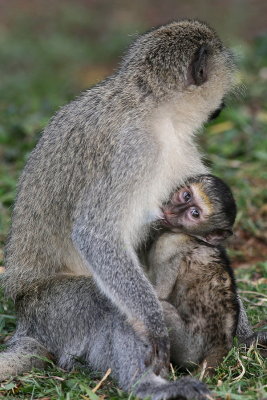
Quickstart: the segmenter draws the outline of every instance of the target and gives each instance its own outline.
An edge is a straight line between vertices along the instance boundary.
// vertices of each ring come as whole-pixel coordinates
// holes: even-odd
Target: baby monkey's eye
[[[192,197],[190,192],[186,191],[182,193],[184,194],[182,195],[184,200],[186,201],[184,202],[189,202],[191,200],[191,196]]]
[[[193,207],[190,211],[191,214],[193,218],[197,218],[196,219],[200,217],[200,213],[198,209],[194,208]]]

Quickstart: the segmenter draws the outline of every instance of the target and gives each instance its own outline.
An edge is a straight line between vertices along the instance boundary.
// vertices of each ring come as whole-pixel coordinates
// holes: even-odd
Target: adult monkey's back
[[[166,25],[140,36],[129,49],[117,72],[83,94],[58,112],[45,130],[38,144],[31,154],[20,180],[18,193],[14,209],[11,233],[6,252],[6,273],[4,279],[6,292],[14,298],[18,295],[34,287],[35,282],[50,275],[61,273],[85,274],[91,272],[102,290],[127,317],[142,339],[148,343],[147,363],[152,364],[157,373],[167,364],[169,342],[161,308],[154,291],[139,265],[135,250],[138,244],[142,241],[151,222],[159,216],[161,204],[182,181],[192,175],[198,175],[206,172],[194,141],[194,134],[222,103],[223,98],[232,86],[232,58],[212,29],[197,21],[181,21]]]

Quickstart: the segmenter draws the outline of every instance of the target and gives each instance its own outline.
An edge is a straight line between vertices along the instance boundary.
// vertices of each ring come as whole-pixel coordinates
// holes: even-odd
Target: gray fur
[[[140,36],[130,48],[117,71],[112,75],[61,109],[52,119],[30,156],[19,182],[10,235],[6,249],[6,272],[3,280],[6,293],[14,298],[27,291],[33,291],[36,283],[47,277],[63,273],[92,274],[101,290],[126,316],[142,340],[147,342],[147,360],[157,373],[168,364],[169,352],[169,339],[163,316],[163,311],[152,286],[143,272],[136,254],[136,246],[143,240],[152,221],[159,217],[161,203],[168,199],[173,189],[187,178],[206,171],[194,139],[195,134],[221,104],[223,98],[231,88],[233,83],[232,75],[233,67],[232,57],[213,30],[202,22],[185,20],[166,25]],[[201,78],[202,68],[206,75]]]
[[[8,349],[0,353],[0,381],[10,378],[11,376],[15,376],[31,370],[33,367],[38,368],[43,368],[47,365],[47,361],[44,359],[51,358],[51,356],[44,346],[39,343],[38,341],[31,337],[23,336],[19,337],[19,339],[15,336],[8,342]]]
[[[237,297],[239,304],[240,311],[238,320],[237,331],[236,333],[240,341],[240,342],[244,341],[253,335],[253,331],[251,326],[249,323],[247,315],[242,301],[239,295],[237,295]]]
[[[251,346],[253,344],[257,344],[266,348],[267,344],[267,332],[266,330],[262,330],[254,332],[248,320],[248,318],[242,301],[239,295],[238,294],[238,299],[240,310],[236,334],[239,340],[239,342],[247,347]]]
[[[109,367],[112,371],[112,377],[116,379],[120,387],[126,391],[135,393],[139,398],[150,398],[154,400],[179,398],[204,400],[208,391],[205,385],[192,378],[184,378],[176,382],[169,382],[161,376],[156,376],[152,369],[146,366],[146,352],[147,344],[141,341],[123,314],[104,297],[97,287],[92,277],[62,276],[44,281],[35,286],[31,292],[21,296],[17,301],[17,311],[19,318],[16,332],[11,341],[7,350],[0,354],[0,378],[4,379],[22,372],[28,372],[32,366],[45,367],[45,363],[41,364],[31,360],[40,360],[32,355],[45,355],[44,346],[47,354],[52,354],[56,364],[67,370],[72,370],[78,362],[81,359],[88,368],[105,373]],[[25,343],[33,343],[28,348]],[[30,361],[24,363],[25,359]],[[24,356],[28,353],[28,358]]]

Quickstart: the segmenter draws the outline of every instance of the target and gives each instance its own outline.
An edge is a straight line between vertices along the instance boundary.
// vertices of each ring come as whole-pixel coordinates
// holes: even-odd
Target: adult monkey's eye
[[[190,211],[191,214],[193,218],[197,218],[196,219],[200,217],[200,213],[198,209],[194,208],[193,207]]]
[[[184,192],[183,193],[183,200],[184,198],[185,202],[189,202],[191,200],[191,196],[192,197],[190,192],[186,191]]]

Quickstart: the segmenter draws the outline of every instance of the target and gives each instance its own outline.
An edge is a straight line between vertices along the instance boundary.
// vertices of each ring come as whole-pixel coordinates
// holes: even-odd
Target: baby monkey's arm
[[[157,295],[160,300],[167,300],[171,293],[176,282],[180,265],[187,250],[188,246],[191,247],[190,242],[190,238],[186,235],[168,232],[165,232],[159,236],[153,244],[149,252],[148,259],[148,276],[155,288]]]

